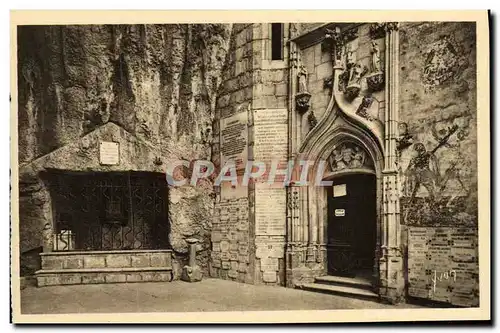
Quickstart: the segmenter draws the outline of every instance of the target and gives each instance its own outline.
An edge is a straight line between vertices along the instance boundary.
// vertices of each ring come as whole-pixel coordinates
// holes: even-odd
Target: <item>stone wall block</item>
[[[131,267],[131,256],[129,255],[117,255],[113,254],[111,255],[107,255],[106,258],[106,267],[114,268],[118,268]]]
[[[85,255],[83,259],[84,268],[102,268],[106,267],[106,257],[102,255]]]

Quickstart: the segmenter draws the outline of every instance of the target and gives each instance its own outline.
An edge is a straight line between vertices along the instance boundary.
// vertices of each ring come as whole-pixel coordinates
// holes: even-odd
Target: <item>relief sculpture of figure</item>
[[[353,159],[353,149],[349,147],[345,146],[344,146],[342,150],[342,154],[343,160],[346,166],[346,167],[351,168],[354,160]]]
[[[372,72],[375,73],[379,72],[381,71],[380,60],[380,52],[378,44],[374,41],[373,40],[371,44],[372,46],[371,52],[372,56]]]
[[[357,59],[356,58],[356,54],[354,50],[352,45],[349,45],[347,50],[346,55],[347,64],[351,64],[355,63]]]
[[[307,92],[308,88],[307,89],[308,73],[305,67],[306,66],[301,65],[300,68],[298,75],[299,91],[299,93],[302,93]]]
[[[334,153],[334,157],[336,168],[336,170],[341,170],[346,168],[347,167],[343,160],[343,156],[342,149],[340,150],[335,149],[333,152]]]
[[[352,166],[354,168],[359,168],[363,166],[364,164],[365,154],[363,150],[359,147],[355,147],[355,152],[353,157]]]
[[[363,72],[362,67],[360,64],[357,64],[353,66],[352,65],[350,78],[349,83],[349,85],[360,85],[361,77]]]

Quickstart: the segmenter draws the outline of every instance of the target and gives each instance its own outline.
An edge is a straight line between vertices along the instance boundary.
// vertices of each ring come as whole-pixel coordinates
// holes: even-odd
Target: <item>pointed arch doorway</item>
[[[369,173],[354,173],[350,174],[341,174],[333,178],[333,186],[327,188],[327,204],[328,210],[327,233],[327,271],[329,275],[335,275],[353,277],[363,277],[371,280],[375,263],[376,235],[376,175]]]
[[[362,278],[372,284],[377,273],[378,219],[377,213],[380,185],[377,179],[376,168],[372,154],[357,140],[338,140],[328,158],[328,169],[323,179],[331,181],[331,186],[327,186],[324,191],[326,197],[325,232],[326,256],[325,269],[328,275]]]

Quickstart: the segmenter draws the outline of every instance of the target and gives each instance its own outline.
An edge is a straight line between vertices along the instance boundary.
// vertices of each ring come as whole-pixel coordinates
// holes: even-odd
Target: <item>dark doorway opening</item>
[[[333,186],[327,189],[328,201],[328,239],[327,243],[328,273],[332,275],[355,277],[370,277],[373,271],[375,258],[376,236],[376,176],[369,174],[357,174],[342,176],[334,179]]]
[[[170,226],[168,218],[168,189],[166,181],[161,174],[145,172],[77,172],[54,170],[50,170],[48,175],[51,193],[54,225],[54,233],[53,237],[54,251],[73,251],[112,250],[169,249],[168,235],[170,231]]]

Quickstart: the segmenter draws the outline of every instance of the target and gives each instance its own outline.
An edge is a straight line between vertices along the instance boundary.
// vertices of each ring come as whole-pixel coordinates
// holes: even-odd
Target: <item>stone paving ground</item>
[[[26,314],[98,313],[157,312],[176,312],[221,311],[298,310],[364,309],[371,308],[414,308],[418,306],[406,304],[394,306],[344,297],[280,287],[258,285],[258,286],[216,279],[206,279],[197,283],[188,283],[183,281],[147,283],[133,283],[98,285],[53,286],[38,288],[30,285],[21,291],[21,313]]]

